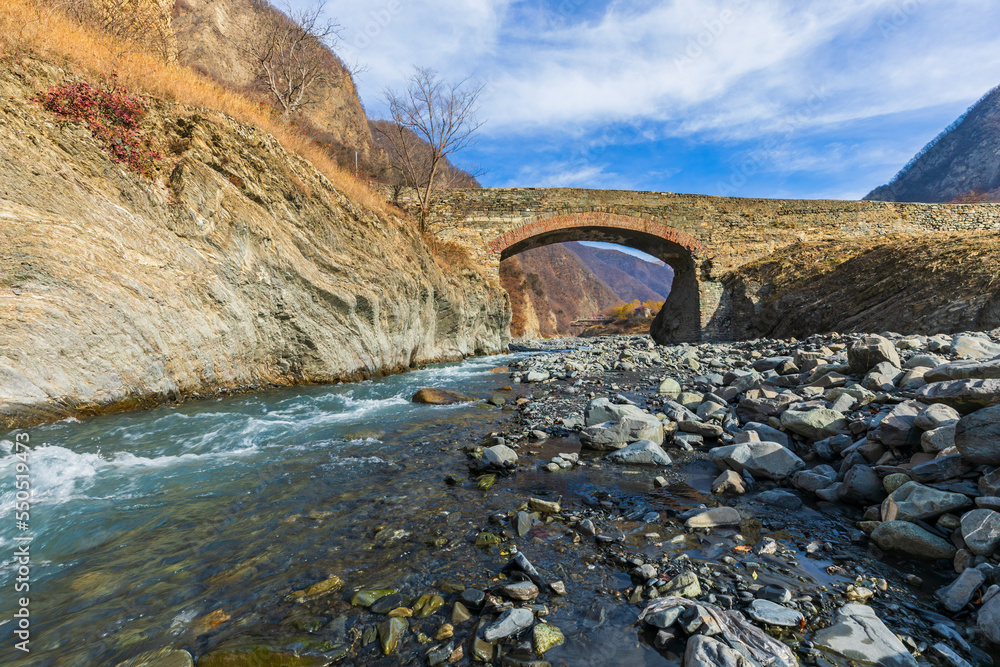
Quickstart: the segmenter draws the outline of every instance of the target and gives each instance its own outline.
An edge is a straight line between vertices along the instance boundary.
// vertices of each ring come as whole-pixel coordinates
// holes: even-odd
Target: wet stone
[[[119,663],[114,667],[194,667],[194,662],[191,655],[186,650],[176,649],[161,649],[154,651],[146,652]]]
[[[500,592],[507,597],[514,600],[523,601],[531,600],[539,596],[539,588],[533,583],[529,581],[523,581],[505,585],[500,588]]]
[[[381,648],[385,655],[389,655],[394,653],[398,650],[401,639],[403,635],[407,630],[408,624],[406,620],[402,618],[390,618],[381,622],[378,626],[378,635]]]
[[[505,611],[496,621],[485,628],[483,636],[486,641],[491,642],[506,638],[519,633],[532,625],[534,621],[534,615],[527,609],[516,608]]]
[[[800,612],[764,599],[757,599],[752,602],[747,612],[752,619],[765,624],[787,627],[798,627],[805,618]]]
[[[370,605],[370,611],[379,614],[385,614],[398,607],[404,607],[408,605],[409,599],[401,593],[394,593],[380,598]]]
[[[424,618],[434,614],[444,605],[444,601],[443,597],[437,594],[422,594],[413,607],[414,616],[418,618]]]
[[[708,528],[730,526],[739,526],[742,519],[740,514],[736,509],[728,507],[717,507],[706,511],[691,517],[685,522],[685,526],[689,528]]]
[[[533,648],[536,653],[543,654],[551,649],[564,643],[565,639],[563,632],[557,626],[547,623],[539,623],[532,629],[532,644]]]
[[[351,603],[353,606],[366,607],[370,607],[378,600],[389,595],[396,593],[394,589],[387,588],[381,589],[363,589],[358,591],[352,596]]]

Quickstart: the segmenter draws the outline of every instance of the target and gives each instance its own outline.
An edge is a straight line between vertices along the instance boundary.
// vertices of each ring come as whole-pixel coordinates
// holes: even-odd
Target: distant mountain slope
[[[648,262],[631,255],[615,250],[597,248],[573,242],[564,244],[567,249],[577,255],[590,270],[614,292],[623,301],[630,302],[636,299],[643,301],[650,300],[663,301],[669,293],[674,271],[669,265]]]
[[[865,200],[906,202],[1000,201],[1000,86],[991,91],[916,155],[889,184],[877,188],[866,196]]]
[[[502,261],[500,271],[501,283],[510,296],[512,309],[511,335],[515,337],[552,337],[571,333],[569,324],[577,318],[599,316],[618,302],[619,298],[573,253],[559,243],[523,252]]]

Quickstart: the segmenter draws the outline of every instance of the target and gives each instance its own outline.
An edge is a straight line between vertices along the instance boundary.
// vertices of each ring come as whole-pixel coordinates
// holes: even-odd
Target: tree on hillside
[[[257,12],[272,19],[252,22],[239,27],[232,38],[233,43],[247,56],[254,69],[254,83],[272,99],[281,111],[283,121],[287,123],[302,108],[319,101],[319,93],[325,84],[334,84],[338,81],[336,57],[331,50],[340,35],[340,24],[324,16],[325,0],[319,0],[300,9],[286,5],[285,12],[280,12],[264,0],[251,0]]]
[[[408,187],[414,189],[418,201],[421,231],[426,231],[426,219],[442,174],[447,172],[447,157],[469,146],[475,133],[483,124],[477,118],[478,104],[484,85],[469,85],[467,80],[454,84],[446,84],[435,71],[425,68],[416,68],[404,91],[385,90],[384,94],[390,117],[389,121],[373,125],[375,130],[384,138],[390,163]]]

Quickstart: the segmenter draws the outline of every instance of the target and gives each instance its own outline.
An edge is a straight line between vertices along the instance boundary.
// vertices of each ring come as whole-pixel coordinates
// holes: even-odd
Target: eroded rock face
[[[21,350],[19,354],[0,353],[0,419],[9,426],[110,409],[147,406],[180,396],[217,390],[355,379],[407,368],[414,364],[502,349],[510,317],[507,296],[472,268],[443,270],[410,223],[354,204],[306,162],[285,152],[275,138],[227,119],[211,120],[192,110],[164,106],[150,111],[146,122],[163,146],[174,146],[151,182],[112,163],[84,129],[59,129],[11,74],[0,74],[0,91],[11,110],[0,130],[0,178],[4,191],[0,206],[0,255],[18,258],[12,284],[3,286],[13,302],[0,316],[0,351]]]

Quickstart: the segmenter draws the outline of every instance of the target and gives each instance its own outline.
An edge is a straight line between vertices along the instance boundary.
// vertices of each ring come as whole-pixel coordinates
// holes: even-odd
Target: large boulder
[[[984,336],[960,334],[953,338],[951,344],[952,352],[957,355],[978,359],[991,358],[1000,356],[1000,346]]]
[[[497,445],[483,449],[482,460],[486,465],[498,468],[504,468],[510,466],[516,465],[518,458],[517,453],[512,449],[505,445]]]
[[[871,664],[883,667],[916,667],[917,662],[898,638],[878,617],[873,609],[867,606],[858,604],[846,604],[839,610],[834,625],[818,631],[812,641],[819,647],[861,664]]]
[[[869,465],[855,465],[847,473],[839,490],[839,497],[844,502],[867,506],[880,502],[885,494],[881,478]]]
[[[921,431],[915,423],[925,406],[916,401],[906,401],[896,406],[879,424],[881,440],[888,447],[912,447],[920,444]]]
[[[410,398],[413,403],[433,405],[446,405],[477,400],[472,397],[455,391],[432,388],[421,388]]]
[[[732,469],[739,473],[749,470],[755,477],[778,480],[787,478],[805,467],[805,462],[788,449],[778,443],[770,442],[749,442],[713,448],[708,455],[721,470]]]
[[[661,422],[654,416],[639,412],[640,414],[627,416],[616,422],[608,422],[586,427],[581,434],[581,441],[586,448],[598,450],[613,450],[620,449],[631,443],[643,440],[649,440],[659,445],[663,443],[663,430]]]
[[[987,360],[968,360],[951,362],[936,366],[925,374],[925,379],[930,382],[965,379],[1000,379],[1000,357]]]
[[[859,375],[864,374],[877,365],[883,362],[888,362],[897,368],[901,365],[897,350],[891,341],[881,336],[873,335],[864,336],[851,344],[847,349],[848,365],[852,373]]]
[[[904,484],[891,493],[881,504],[881,516],[883,521],[904,521],[913,522],[933,518],[971,506],[973,502],[963,494],[941,491],[912,481]]]
[[[1000,595],[994,595],[979,609],[978,616],[978,627],[981,634],[990,642],[995,645],[1000,645]]]
[[[1000,404],[979,410],[961,418],[956,426],[955,435],[955,444],[959,452],[967,462],[978,465],[1000,465]]]
[[[746,660],[744,656],[724,643],[703,635],[694,635],[687,641],[683,658],[683,667],[748,667],[751,663]]]
[[[609,422],[617,422],[628,416],[648,416],[645,412],[636,406],[628,404],[619,405],[611,403],[610,399],[602,397],[591,400],[587,405],[584,411],[584,420],[585,426],[592,426]]]
[[[990,557],[995,552],[1000,541],[1000,513],[989,509],[977,509],[964,514],[961,519],[961,530],[963,539],[971,552],[978,556]]]
[[[682,391],[681,385],[674,378],[665,378],[660,384],[658,388],[658,394],[669,397],[671,399],[676,399]]]
[[[952,544],[915,524],[904,521],[895,520],[880,523],[871,534],[872,540],[883,550],[911,557],[916,559],[933,561],[943,559],[951,560],[955,556],[956,550]]]
[[[781,414],[781,426],[787,430],[814,440],[819,440],[841,434],[848,433],[848,421],[842,413],[826,408],[818,408],[807,411],[798,411],[788,410]]]
[[[610,454],[606,458],[610,461],[623,464],[643,465],[668,466],[672,464],[672,460],[659,444],[649,440],[640,440]]]
[[[966,379],[929,383],[917,391],[917,399],[925,404],[942,403],[955,409],[962,414],[966,414],[1000,403],[1000,379],[986,379],[982,380]]]

